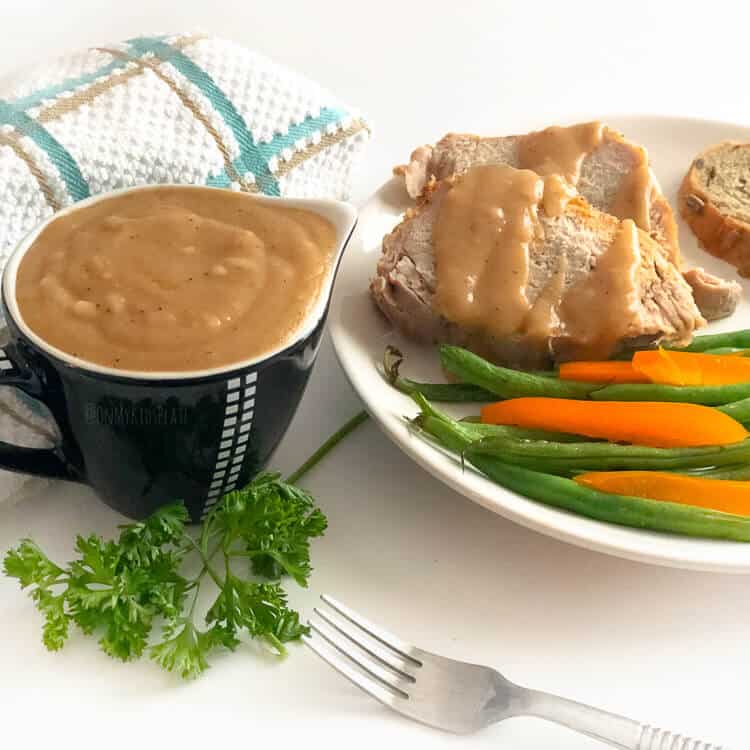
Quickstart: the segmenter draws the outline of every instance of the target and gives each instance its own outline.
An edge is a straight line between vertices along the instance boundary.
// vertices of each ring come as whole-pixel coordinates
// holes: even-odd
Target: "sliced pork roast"
[[[740,284],[733,280],[725,280],[711,274],[699,266],[683,272],[683,276],[692,289],[694,299],[703,316],[708,320],[715,320],[730,316],[735,310],[741,298],[742,288]]]
[[[592,149],[583,154],[572,180],[580,194],[595,208],[622,218],[632,218],[660,244],[668,258],[680,269],[681,263],[677,228],[672,210],[648,164],[648,158],[643,148],[627,140],[619,132],[601,125],[596,142],[591,142]],[[535,169],[536,165],[524,163],[524,146],[527,138],[548,134],[566,134],[577,129],[591,128],[599,123],[588,123],[568,128],[551,128],[537,133],[499,137],[484,137],[468,134],[448,134],[434,145],[421,146],[412,153],[409,163],[394,169],[395,173],[403,176],[408,194],[418,201],[433,181],[461,173],[473,166],[488,164],[507,164],[514,167]],[[699,276],[692,274],[687,281],[699,284],[695,299],[704,317],[709,320],[731,314],[739,301],[740,287],[734,282],[727,282],[702,270]],[[635,179],[643,179],[643,170],[648,172],[644,194],[645,206],[630,206],[618,199],[624,188]],[[643,213],[641,221],[636,214]]]
[[[437,284],[433,232],[443,199],[457,181],[449,179],[436,182],[422,194],[419,206],[408,211],[404,219],[383,241],[383,253],[370,288],[375,303],[394,325],[415,339],[428,343],[446,342],[469,347],[499,363],[514,367],[537,368],[586,355],[586,341],[578,340],[558,322],[550,327],[548,336],[543,340],[522,328],[516,334],[502,339],[477,337],[475,332],[447,320],[436,311],[435,298]],[[595,271],[598,261],[611,246],[623,222],[594,208],[580,198],[573,198],[559,216],[548,216],[540,204],[537,217],[540,230],[528,246],[529,263],[526,294],[531,310],[548,289],[557,284],[556,297],[562,298]],[[687,343],[696,329],[705,323],[693,299],[691,289],[673,263],[666,258],[658,243],[643,231],[637,230],[641,261],[635,272],[636,305],[621,312],[625,319],[616,349],[653,342]]]

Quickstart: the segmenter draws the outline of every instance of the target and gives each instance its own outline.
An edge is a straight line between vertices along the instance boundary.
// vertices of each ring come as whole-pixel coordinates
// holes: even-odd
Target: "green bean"
[[[505,436],[521,440],[553,441],[563,443],[573,443],[589,439],[582,436],[569,433],[555,432],[544,430],[501,425],[487,424],[479,422],[467,422],[461,421],[460,424],[470,428],[475,440],[496,436],[501,437]]]
[[[437,383],[417,381],[399,376],[393,380],[389,379],[390,384],[407,395],[418,393],[433,402],[450,403],[485,403],[498,401],[497,395],[479,386],[469,383]],[[538,377],[553,378],[556,374],[544,373],[535,373]]]
[[[581,485],[570,479],[529,470],[522,467],[506,464],[496,459],[484,459],[474,462],[477,468],[498,484],[538,501],[594,519],[631,527],[681,534],[689,536],[750,542],[750,516],[735,515],[700,507],[601,492]]]
[[[460,424],[452,420],[445,420],[428,413],[422,413],[411,423],[416,427],[434,439],[438,444],[452,452],[460,455],[473,443],[473,438],[460,429]]]
[[[746,356],[750,355],[750,349],[745,348],[727,347],[717,347],[719,348],[705,350],[705,351],[701,353],[717,355],[729,355]]]
[[[750,382],[723,385],[709,386],[682,386],[655,384],[617,384],[605,386],[591,393],[590,398],[594,400],[629,401],[654,401],[692,403],[713,406],[723,405],[750,397]]]
[[[750,480],[750,464],[721,467],[699,471],[680,471],[679,473],[701,478],[744,481]]]
[[[390,384],[407,395],[419,393],[432,401],[443,402],[480,402],[485,403],[497,400],[495,395],[478,386],[467,383],[428,383],[415,381],[400,376],[400,367],[404,358],[402,353],[394,347],[389,345],[385,350],[383,358],[382,374]]]
[[[465,383],[436,383],[420,382],[400,377],[390,383],[399,390],[408,395],[418,393],[435,402],[470,403],[485,403],[497,400],[497,396],[476,385]]]
[[[690,344],[684,347],[664,347],[691,352],[704,352],[712,349],[728,347],[741,349],[750,348],[750,329],[745,329],[737,331],[696,336]]]
[[[443,345],[440,349],[441,361],[445,369],[467,383],[471,383],[504,398],[513,398],[527,396],[623,401],[657,401],[691,403],[715,406],[750,398],[750,382],[711,386],[682,386],[655,384],[616,384],[604,386],[600,384],[557,380],[493,365],[475,354],[458,347]]]
[[[561,443],[549,441],[518,440],[510,436],[494,436],[472,443],[466,450],[467,456],[488,455],[516,464],[561,475],[568,475],[584,471],[605,470],[666,470],[715,467],[746,462],[750,462],[750,438],[740,442],[726,445],[686,448],[656,448],[645,446],[587,442],[571,443]]]
[[[441,361],[444,368],[461,380],[483,388],[503,398],[513,398],[529,396],[540,396],[575,399],[587,398],[590,393],[601,386],[597,384],[561,380],[497,366],[462,348],[443,344],[439,349]]]
[[[568,433],[554,432],[537,429],[530,429],[511,426],[485,424],[478,421],[468,421],[473,418],[465,418],[456,422],[449,416],[432,405],[423,394],[413,392],[412,397],[420,407],[423,414],[427,414],[446,421],[455,422],[457,430],[461,431],[471,443],[486,437],[508,437],[520,440],[545,440],[563,443],[568,442],[576,442],[589,439],[581,436]]]
[[[540,502],[598,520],[633,527],[700,537],[745,541],[750,541],[750,518],[692,506],[600,492],[580,485],[572,480],[535,471],[520,466],[508,464],[494,457],[477,455],[471,457],[471,463],[495,483]],[[469,445],[465,437],[455,430],[455,424],[426,414],[422,424],[423,429],[444,447],[456,453],[462,453]]]
[[[750,397],[732,402],[716,407],[718,410],[730,416],[739,422],[744,423],[750,422]]]
[[[461,448],[468,455],[489,455],[521,465],[558,474],[569,475],[592,470],[684,470],[736,465],[750,460],[750,439],[729,445],[686,448],[662,448],[591,441],[573,440],[574,436],[567,435],[565,440],[554,440],[555,433],[495,425],[483,425],[467,422],[459,422],[437,409],[420,395],[413,397],[420,407],[423,415],[433,417],[450,425],[454,433],[461,435],[466,444]],[[534,433],[544,435],[541,439],[533,437]]]
[[[679,351],[721,354],[731,353],[750,348],[750,328],[737,331],[714,334],[706,334],[694,337],[691,343],[686,346],[678,346],[667,344],[662,344],[662,348]],[[616,360],[631,359],[635,351],[651,350],[657,347],[653,344],[642,347],[636,347],[618,352],[611,358]]]

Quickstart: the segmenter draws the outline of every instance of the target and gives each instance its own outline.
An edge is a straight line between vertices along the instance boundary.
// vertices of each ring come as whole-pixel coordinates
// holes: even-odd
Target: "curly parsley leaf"
[[[130,563],[138,565],[152,565],[162,559],[165,553],[165,545],[178,545],[182,542],[186,525],[189,521],[189,515],[183,503],[174,503],[162,507],[158,509],[144,521],[123,526],[118,542],[123,557]],[[179,553],[172,551],[172,555]]]
[[[32,595],[37,607],[44,617],[43,633],[42,640],[48,650],[53,651],[61,649],[69,634],[69,621],[65,611],[64,595],[53,595],[48,589],[38,588],[33,591]]]
[[[288,608],[286,595],[280,585],[275,583],[260,583],[241,579],[230,573],[226,578],[222,589],[206,615],[206,621],[217,626],[224,632],[232,633],[237,639],[244,630],[253,638],[259,638],[264,640],[281,655],[286,653],[283,643],[298,639],[308,632],[308,628],[299,623],[299,614]]]
[[[182,618],[164,628],[162,636],[163,640],[150,648],[150,657],[167,670],[177,672],[185,679],[197,677],[209,666],[207,657],[214,649],[222,647],[233,651],[239,643],[238,639],[217,625],[204,631],[199,630],[190,618]]]
[[[4,571],[6,575],[17,578],[22,588],[32,587],[30,594],[37,608],[44,617],[43,634],[43,642],[48,649],[53,651],[61,649],[68,636],[68,617],[66,616],[64,594],[54,594],[52,589],[65,580],[65,571],[50,560],[32,540],[23,539],[17,548],[10,550],[4,560]]]
[[[110,656],[124,660],[139,658],[147,649],[151,658],[165,669],[189,678],[199,675],[209,666],[208,658],[215,650],[235,650],[243,635],[262,640],[281,655],[285,653],[284,643],[296,640],[309,631],[296,612],[288,607],[286,593],[279,582],[286,574],[305,587],[311,573],[310,540],[323,535],[328,523],[310,495],[294,484],[345,437],[368,418],[362,411],[331,436],[285,483],[277,473],[263,473],[243,489],[229,493],[207,517],[197,535],[186,526],[189,516],[182,502],[164,506],[144,521],[122,526],[117,540],[105,540],[96,535],[77,536],[75,547],[78,557],[64,568],[55,563],[29,538],[5,554],[3,570],[27,590],[44,619],[43,642],[50,651],[61,648],[68,636],[71,622],[87,635],[98,636],[101,648]],[[194,613],[201,586],[210,581],[219,589],[205,617],[205,630],[196,624]],[[245,575],[236,573],[237,559],[243,559]],[[159,625],[161,636],[153,643],[153,630]],[[195,571],[197,562],[199,573],[187,576],[182,569]]]
[[[57,582],[64,573],[63,569],[53,563],[31,539],[23,539],[17,547],[9,551],[4,560],[4,571],[6,575],[18,579],[22,588],[34,585],[45,588]]]
[[[102,633],[99,642],[103,650],[111,656],[127,661],[140,656],[146,647],[155,617],[172,617],[182,609],[188,583],[177,571],[184,552],[175,550],[174,545],[182,541],[183,525],[168,534],[159,531],[159,518],[153,525],[149,519],[143,523],[124,526],[117,541],[105,541],[94,535],[77,538],[76,549],[80,557],[70,564],[66,597],[70,618],[87,634]]]
[[[289,574],[300,586],[305,586],[312,571],[310,564],[310,540],[324,534],[327,527],[327,519],[315,505],[311,495],[298,487],[283,482],[278,474],[264,473],[244,489],[228,493],[215,511],[214,524],[229,538],[239,540],[243,546],[243,552],[250,560],[251,569],[254,574],[273,580]]]
[[[119,538],[108,541],[97,535],[77,536],[75,544],[76,558],[64,568],[51,561],[34,542],[26,538],[4,556],[4,572],[27,589],[44,619],[43,642],[50,651],[62,648],[72,623],[87,635],[96,636],[104,653],[124,661],[136,659],[148,650],[149,656],[165,669],[189,679],[200,674],[209,666],[209,656],[217,650],[234,650],[243,636],[262,640],[279,654],[285,654],[284,643],[297,640],[307,632],[297,613],[288,607],[286,594],[278,580],[286,574],[305,587],[310,574],[310,541],[324,533],[327,521],[308,493],[281,480],[278,474],[263,473],[243,489],[227,494],[208,517],[197,537],[187,527],[188,513],[182,504],[165,505],[144,521],[121,526]],[[206,615],[204,629],[196,624],[193,612],[200,587],[211,580],[219,590]],[[236,557],[248,560],[245,577],[237,573],[232,564]],[[200,572],[189,577],[182,568],[196,570],[196,562]],[[159,626],[161,635],[155,640],[152,633]],[[224,557],[224,566],[215,563],[218,556]]]

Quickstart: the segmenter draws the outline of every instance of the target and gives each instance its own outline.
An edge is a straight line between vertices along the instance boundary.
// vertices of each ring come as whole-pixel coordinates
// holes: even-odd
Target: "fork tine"
[[[422,667],[422,662],[411,655],[416,649],[389,632],[371,623],[364,618],[329,595],[323,594],[320,598],[339,614],[361,629],[370,636],[416,666]]]
[[[370,636],[366,636],[363,631],[335,612],[333,615],[321,609],[314,608],[314,612],[326,623],[346,638],[359,649],[367,654],[381,664],[387,667],[403,679],[414,682],[416,678],[406,670],[406,666],[413,666],[402,656],[395,656],[392,651]],[[364,638],[369,639],[367,643]]]
[[[356,686],[386,706],[391,707],[400,699],[395,693],[354,669],[345,658],[341,657],[337,652],[318,639],[305,635],[302,640],[314,653]]]
[[[313,630],[342,655],[347,658],[362,670],[366,672],[376,680],[405,698],[409,697],[407,692],[402,688],[404,681],[393,672],[382,667],[378,663],[357,655],[346,649],[344,643],[345,639],[338,635],[335,630],[323,623],[317,623],[310,621],[310,626]]]

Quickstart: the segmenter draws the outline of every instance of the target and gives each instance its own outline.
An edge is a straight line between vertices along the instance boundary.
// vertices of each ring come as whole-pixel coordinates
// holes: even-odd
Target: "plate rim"
[[[457,493],[498,515],[533,531],[582,548],[638,562],[690,570],[742,574],[750,574],[750,543],[670,535],[598,521],[547,505],[501,487],[474,471],[457,474],[457,462],[437,447],[426,441],[414,439],[405,422],[380,407],[371,391],[363,386],[362,377],[348,351],[350,334],[340,312],[344,291],[338,281],[332,299],[329,329],[335,355],[349,382],[362,401],[373,420],[392,443],[420,467]],[[747,132],[750,139],[750,126],[723,120],[664,114],[616,114],[598,115],[603,121],[640,123],[659,121],[661,125],[672,124],[727,128]],[[391,177],[379,186],[360,206],[359,223],[342,263],[341,272],[352,266],[355,253],[359,257],[370,254],[363,239],[371,214],[383,200],[382,195],[393,190],[397,178]],[[585,122],[586,117],[566,118],[558,122]]]

